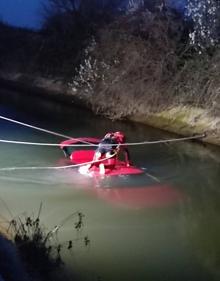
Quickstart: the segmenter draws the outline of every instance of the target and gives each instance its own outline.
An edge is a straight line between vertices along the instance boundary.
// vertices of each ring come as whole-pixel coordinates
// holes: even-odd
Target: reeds
[[[90,242],[88,236],[82,237],[80,233],[78,238],[60,243],[58,239],[58,233],[64,225],[67,222],[74,219],[73,231],[79,232],[83,226],[83,219],[84,215],[80,212],[74,212],[62,220],[60,224],[55,226],[53,229],[47,230],[40,220],[40,215],[42,207],[41,203],[37,216],[20,216],[11,220],[7,231],[14,242],[23,261],[27,269],[27,271],[33,280],[37,279],[42,280],[55,280],[50,277],[55,271],[60,270],[64,263],[61,256],[61,252],[65,249],[69,251],[73,249],[74,244],[80,241],[86,246],[88,246]]]

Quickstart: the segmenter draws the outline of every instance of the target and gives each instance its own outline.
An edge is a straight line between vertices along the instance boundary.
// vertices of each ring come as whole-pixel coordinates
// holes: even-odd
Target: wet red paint
[[[99,167],[94,166],[89,174],[90,176],[94,174],[94,186],[87,191],[91,192],[94,195],[103,200],[111,204],[131,208],[161,208],[166,207],[177,204],[185,200],[186,196],[180,191],[174,187],[170,185],[166,184],[160,184],[139,186],[135,187],[123,187],[125,186],[111,187],[107,188],[102,185],[102,176],[99,175]],[[129,167],[126,167],[126,163],[117,159],[115,169],[111,170],[106,168],[106,175],[114,176],[121,175],[128,175],[141,174],[145,172],[143,170],[133,166]],[[95,149],[91,150],[77,150],[73,151],[70,157],[71,162],[77,164],[81,164],[86,163],[92,161],[94,155]],[[68,140],[61,143],[61,148],[67,145],[77,143],[81,141],[86,141],[90,142],[94,144],[98,144],[100,140],[96,138],[81,138],[79,139]],[[87,189],[86,184],[83,188]]]
[[[60,144],[60,148],[62,149],[66,146],[68,146],[74,144],[87,144],[85,143],[92,144],[97,144],[99,143],[101,139],[97,138],[89,137],[83,137],[79,138],[69,139],[61,142]]]
[[[106,166],[105,173],[107,175],[114,176],[121,175],[140,174],[144,173],[144,171],[134,166],[131,166],[127,167],[125,162],[120,160],[116,159],[116,161],[114,169],[112,169],[108,168],[108,160],[102,162],[107,165]],[[86,163],[92,161],[94,154],[94,150],[77,150],[72,153],[70,157],[71,157],[72,162],[78,164]],[[98,165],[94,165],[90,170],[90,175],[95,175],[95,176],[99,175],[99,169]]]

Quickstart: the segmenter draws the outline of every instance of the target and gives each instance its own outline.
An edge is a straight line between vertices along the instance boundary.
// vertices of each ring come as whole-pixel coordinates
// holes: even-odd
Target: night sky
[[[0,20],[1,20],[8,24],[16,26],[32,28],[36,29],[40,27],[41,23],[42,16],[42,10],[41,3],[45,1],[46,3],[46,0],[0,0]],[[187,0],[166,0],[166,2],[179,9],[183,8],[186,1]]]
[[[35,29],[39,27],[41,22],[41,0],[0,0],[0,20],[1,20],[11,25],[23,27],[33,28]]]

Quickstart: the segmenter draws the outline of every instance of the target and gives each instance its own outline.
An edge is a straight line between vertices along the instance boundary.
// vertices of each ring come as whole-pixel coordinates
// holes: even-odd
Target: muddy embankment
[[[220,145],[220,117],[213,115],[208,109],[190,106],[179,106],[173,106],[159,112],[154,113],[138,114],[127,116],[128,120],[152,126],[153,127],[178,134],[184,136],[188,136],[206,133],[206,137],[201,140],[211,144]],[[76,93],[73,93],[72,89],[68,85],[63,83],[58,79],[54,79],[34,78],[30,76],[17,74],[15,75],[1,75],[0,82],[0,87],[16,91],[21,91],[27,95],[32,95],[54,100],[60,102],[71,104],[84,107],[91,109],[91,105],[84,100],[78,98]],[[93,103],[93,109],[95,106]]]

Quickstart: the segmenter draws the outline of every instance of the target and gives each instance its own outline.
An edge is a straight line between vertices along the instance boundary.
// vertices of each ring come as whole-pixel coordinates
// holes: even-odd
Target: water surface
[[[60,243],[88,235],[91,242],[88,247],[84,247],[83,241],[79,240],[72,251],[62,250],[67,270],[76,272],[83,280],[105,280],[109,281],[126,280],[148,280],[153,281],[176,280],[180,281],[191,280],[219,280],[219,269],[220,247],[219,239],[220,229],[219,217],[220,213],[220,195],[219,188],[220,178],[219,167],[220,152],[219,148],[190,142],[150,145],[130,147],[133,163],[147,172],[141,176],[109,178],[102,180],[80,176],[76,169],[58,170],[22,170],[0,171],[0,190],[1,194],[0,207],[2,219],[11,220],[13,216],[31,214],[36,214],[42,201],[41,221],[49,230],[58,224],[71,213],[78,211],[85,213],[84,227],[81,233],[76,234],[73,221],[68,221],[59,232],[58,238]],[[40,100],[1,90],[0,105],[0,115],[4,116],[57,132],[75,137],[89,136],[100,137],[109,131],[123,130],[129,142],[172,138],[177,136],[141,125],[122,122],[114,122],[95,116],[83,109]],[[41,147],[0,143],[1,160],[0,167],[38,167],[63,165],[64,157],[58,147]],[[54,143],[59,143],[62,138],[0,120],[1,139]]]

